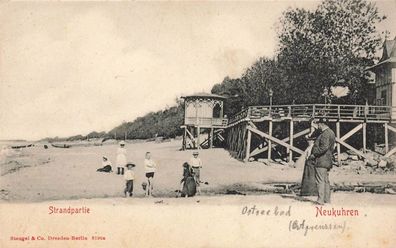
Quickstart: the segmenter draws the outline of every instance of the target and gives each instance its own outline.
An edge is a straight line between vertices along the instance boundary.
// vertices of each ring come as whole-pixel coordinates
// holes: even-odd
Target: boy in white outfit
[[[154,160],[151,159],[151,154],[150,152],[146,152],[144,163],[145,167],[145,171],[147,180],[146,192],[146,196],[152,196],[153,186],[153,181],[154,175],[156,171],[156,166],[157,166]]]
[[[200,171],[202,167],[202,162],[200,158],[197,156],[199,155],[198,151],[194,151],[193,153],[193,157],[190,159],[189,163],[192,169],[195,181],[197,186],[197,190],[199,194],[201,194],[200,183],[201,183],[200,178]]]
[[[132,163],[128,163],[127,166],[127,168],[124,174],[124,178],[126,182],[126,186],[124,190],[125,197],[132,197],[133,193],[133,182],[135,178],[135,174],[133,170],[133,169],[135,166],[136,165]]]

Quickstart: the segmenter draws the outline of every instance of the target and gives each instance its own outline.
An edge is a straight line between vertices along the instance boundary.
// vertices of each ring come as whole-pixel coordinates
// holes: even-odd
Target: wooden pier
[[[234,157],[240,160],[248,161],[258,156],[271,160],[274,149],[281,148],[285,151],[287,159],[290,163],[296,154],[298,156],[304,153],[304,148],[296,144],[298,140],[306,135],[314,132],[316,128],[314,121],[320,118],[326,118],[329,122],[336,135],[336,148],[338,163],[340,163],[340,154],[342,149],[347,149],[354,152],[358,156],[363,159],[367,159],[366,153],[367,149],[368,137],[373,137],[373,133],[368,134],[368,125],[373,129],[369,130],[381,130],[381,125],[383,128],[383,134],[385,146],[385,158],[396,153],[396,148],[389,150],[390,144],[389,142],[390,132],[396,133],[396,128],[392,126],[396,121],[392,117],[396,116],[396,107],[386,106],[356,105],[316,104],[302,104],[300,105],[251,106],[229,118],[227,126],[225,129],[226,138],[225,147],[230,153]],[[348,143],[346,140],[358,134],[362,136],[357,140],[361,140],[361,149]]]

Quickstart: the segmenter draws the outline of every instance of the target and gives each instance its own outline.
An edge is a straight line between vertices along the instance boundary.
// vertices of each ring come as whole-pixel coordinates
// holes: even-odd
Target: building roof
[[[375,68],[383,64],[390,63],[396,63],[396,57],[392,57],[394,58],[390,58],[382,61],[374,65],[367,68],[366,69],[366,70],[370,70]]]
[[[379,63],[376,64],[367,68],[366,70],[370,70],[375,68],[380,65],[388,63],[392,63],[396,62],[396,38],[395,36],[394,40],[386,40],[383,45],[383,53]]]
[[[182,96],[182,98],[208,98],[220,99],[224,99],[228,98],[220,95],[207,93],[205,92],[200,92],[202,93],[197,93],[192,95],[186,96]]]
[[[395,47],[396,41],[396,36],[394,40],[387,40],[384,42],[383,49],[383,55],[380,61],[384,60],[388,60],[386,59],[396,56],[396,45]]]

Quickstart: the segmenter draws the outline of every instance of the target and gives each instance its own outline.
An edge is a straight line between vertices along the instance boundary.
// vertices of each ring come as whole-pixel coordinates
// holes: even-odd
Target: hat
[[[120,141],[119,144],[121,145],[125,145],[125,142],[124,141]]]
[[[198,151],[194,151],[193,154],[194,155],[198,155],[200,153]]]
[[[310,141],[308,140],[316,140],[314,139],[316,138],[311,135],[307,135],[305,136],[306,140]]]
[[[135,167],[136,165],[132,163],[128,163],[127,162],[126,167],[130,167],[129,166]]]
[[[328,119],[325,117],[319,117],[318,121],[316,122],[319,123],[324,123],[324,124],[328,123]]]

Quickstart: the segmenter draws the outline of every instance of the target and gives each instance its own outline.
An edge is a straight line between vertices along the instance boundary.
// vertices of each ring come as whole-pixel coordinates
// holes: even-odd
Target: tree
[[[286,92],[284,88],[285,86],[282,74],[278,67],[277,63],[275,60],[263,57],[260,57],[253,65],[246,70],[240,78],[232,79],[226,76],[222,82],[213,86],[211,93],[222,95],[228,97],[225,103],[225,112],[228,116],[232,115],[249,106],[258,105],[269,105],[269,92],[271,88],[274,93],[274,104],[282,104],[287,103],[288,98],[285,94]]]
[[[330,93],[330,87],[338,85],[349,87],[351,93],[349,97],[350,101],[362,103],[366,97],[363,93],[366,87],[365,68],[373,63],[376,51],[380,48],[382,42],[381,37],[375,26],[386,17],[380,15],[375,4],[362,0],[328,0],[321,3],[315,11],[300,9],[290,9],[283,13],[278,30],[279,49],[278,62],[288,84],[287,91],[294,101],[307,103],[311,102],[315,103],[322,101],[321,95],[326,87]]]

